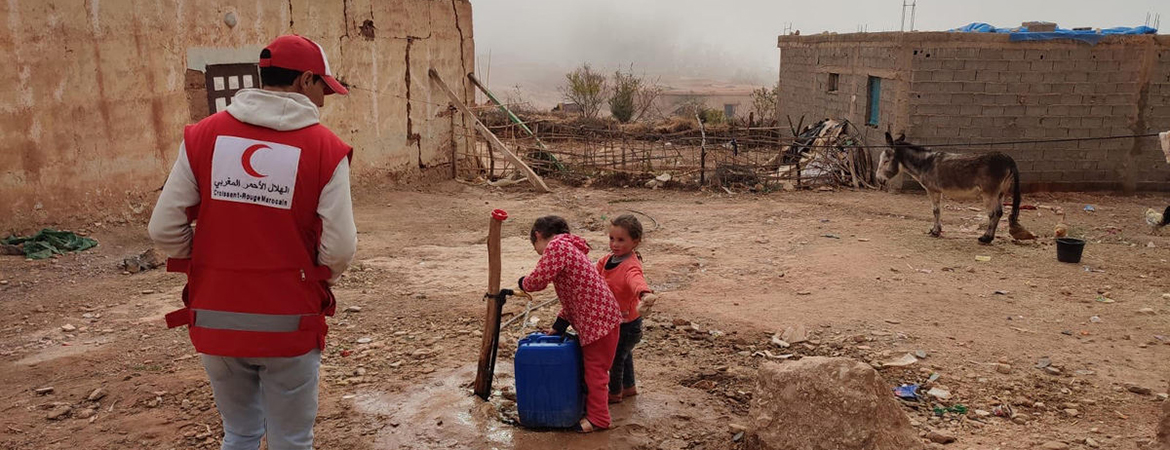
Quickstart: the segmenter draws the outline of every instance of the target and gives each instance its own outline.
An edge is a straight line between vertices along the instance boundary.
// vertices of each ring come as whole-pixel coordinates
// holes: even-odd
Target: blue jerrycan
[[[520,424],[530,428],[567,428],[576,426],[584,414],[583,365],[580,347],[576,336],[565,335],[551,336],[537,332],[520,339],[514,358],[514,367],[517,402]]]

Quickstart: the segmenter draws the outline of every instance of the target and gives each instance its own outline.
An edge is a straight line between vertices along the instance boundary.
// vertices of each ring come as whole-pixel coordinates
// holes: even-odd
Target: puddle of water
[[[376,416],[398,425],[382,428],[376,438],[375,447],[381,448],[425,449],[454,448],[476,448],[506,450],[588,450],[612,448],[631,448],[652,443],[648,431],[655,422],[679,419],[671,414],[679,397],[662,394],[643,394],[611,407],[615,426],[613,430],[585,435],[563,430],[529,430],[501,422],[488,404],[473,396],[467,386],[474,377],[475,365],[469,365],[436,376],[413,391],[393,394],[376,391],[359,392],[354,399],[356,410],[364,414]],[[496,387],[514,382],[509,364],[501,364],[497,372]]]

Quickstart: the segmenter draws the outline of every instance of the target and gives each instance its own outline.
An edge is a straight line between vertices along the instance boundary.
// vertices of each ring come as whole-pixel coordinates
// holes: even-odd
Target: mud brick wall
[[[0,91],[0,233],[81,219],[109,222],[144,221],[178,153],[183,126],[208,114],[204,70],[209,64],[256,63],[261,48],[279,34],[295,33],[311,37],[325,49],[334,73],[352,86],[349,97],[329,96],[322,112],[323,123],[355,147],[354,172],[357,183],[386,183],[396,179],[450,177],[451,150],[466,147],[473,132],[460,116],[448,112],[448,98],[427,77],[432,67],[468,102],[475,92],[465,76],[475,65],[470,1],[466,0],[321,0],[257,1],[230,0],[184,1],[11,0],[0,4],[0,21],[8,26],[0,38],[0,60],[8,62],[0,80],[7,88]]]
[[[860,45],[852,43],[831,43],[823,45],[805,45],[799,44],[781,45],[780,92],[777,99],[780,121],[785,124],[789,118],[797,125],[803,116],[806,125],[825,118],[848,119],[870,138],[881,140],[879,131],[899,124],[897,107],[900,99],[904,98],[907,85],[899,75],[898,58],[901,50],[892,42]],[[867,127],[868,79],[872,76],[882,78],[881,85],[879,120],[877,127]],[[837,91],[829,91],[829,80],[832,73],[837,75]]]
[[[1009,42],[1006,35],[954,33],[875,33],[781,38],[781,115],[824,115],[863,120],[863,108],[851,111],[841,99],[816,88],[817,72],[833,70],[869,72],[893,71],[896,98],[890,124],[895,131],[904,131],[912,141],[930,144],[1081,138],[1139,134],[1170,130],[1170,36],[1110,36],[1095,46],[1073,41]],[[1170,169],[1154,138],[988,146],[952,147],[947,151],[964,152],[1002,151],[1011,155],[1019,164],[1024,184],[1030,190],[1170,190]],[[843,69],[839,58],[826,66],[823,55],[846,51],[858,56]],[[797,55],[796,64],[786,65],[789,53]]]

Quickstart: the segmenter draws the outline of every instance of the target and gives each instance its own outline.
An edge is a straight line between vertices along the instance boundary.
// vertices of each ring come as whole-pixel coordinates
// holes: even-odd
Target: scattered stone
[[[161,396],[156,396],[156,397],[146,402],[146,407],[151,408],[156,408],[160,406],[161,406],[163,400]]]
[[[124,275],[128,275],[132,273],[137,273],[154,269],[165,265],[166,256],[153,248],[146,250],[141,254],[130,257],[124,259],[118,264],[118,268],[122,269]]]
[[[976,417],[981,418],[985,418],[989,417],[993,414],[992,413],[984,410],[976,409],[972,411],[975,415]]]
[[[79,419],[88,419],[92,417],[96,414],[95,410],[91,408],[81,409],[77,414],[73,416]]]
[[[1024,425],[1028,422],[1027,416],[1023,415],[1016,415],[1011,418],[1012,422],[1018,425]]]
[[[927,352],[923,350],[916,350],[914,354],[918,359],[926,359],[928,356]]]
[[[787,327],[781,335],[781,340],[790,344],[797,344],[805,342],[808,340],[808,333],[806,329],[803,325],[798,325],[795,327]]]
[[[881,364],[882,367],[904,367],[912,365],[918,362],[918,360],[913,354],[907,353],[902,356],[898,358]]]
[[[1091,438],[1086,438],[1084,441],[1085,445],[1091,448],[1099,448],[1100,444],[1095,440]]]
[[[421,348],[416,350],[411,353],[412,357],[420,358],[429,355],[430,352],[426,349],[421,349]]]
[[[1093,316],[1091,316],[1089,320],[1092,323],[1100,323],[1103,321],[1102,320],[1099,316],[1095,315]]]
[[[1045,367],[1044,370],[1050,375],[1059,375],[1063,372],[1060,369],[1055,367],[1049,366],[1050,367]]]
[[[0,280],[0,286],[7,285],[9,284],[9,281],[7,280]]]
[[[1069,445],[1063,442],[1057,441],[1049,441],[1045,443],[1039,448],[1046,450],[1065,450],[1069,449]]]
[[[676,327],[680,327],[685,326],[690,324],[690,322],[686,320],[677,318],[672,321],[672,324]]]
[[[900,320],[892,319],[885,319],[885,322],[891,324],[900,324],[901,322]]]
[[[951,392],[946,389],[938,387],[933,387],[928,390],[926,394],[930,396],[940,400],[948,400],[951,396]]]
[[[935,443],[942,444],[949,444],[955,442],[956,438],[954,436],[938,431],[931,431],[927,434],[927,438],[931,441]]]
[[[1063,411],[1066,415],[1070,417],[1074,417],[1074,418],[1079,416],[1079,411],[1076,409],[1072,408],[1068,408],[1063,410]]]
[[[1150,388],[1135,385],[1131,385],[1126,387],[1129,392],[1141,395],[1150,395],[1152,391]]]
[[[146,290],[142,290],[141,293],[143,295],[150,295],[156,293],[156,291],[152,289],[148,289]]]
[[[759,371],[756,393],[751,398],[750,413],[751,431],[746,437],[746,447],[763,450],[830,448],[846,450],[877,449],[921,449],[922,445],[904,412],[893,397],[881,376],[870,366],[861,362],[845,358],[810,357],[794,361],[762,364]]]
[[[781,338],[779,335],[773,335],[771,339],[771,343],[776,346],[782,348],[788,348],[791,346],[790,343]]]
[[[60,420],[66,418],[72,410],[71,406],[67,404],[58,404],[46,414],[46,419],[51,420]]]
[[[61,330],[68,333],[75,332],[77,329],[74,325],[70,324],[66,324],[62,326],[61,325]]]
[[[362,308],[359,306],[353,305],[355,306],[350,306],[344,309],[344,312],[349,313],[356,313],[361,312]]]
[[[811,291],[803,290],[804,291],[799,291],[798,290],[797,295],[802,296],[807,296],[812,294],[812,292]]]
[[[1164,300],[1170,300],[1170,293],[1165,293],[1161,295]]]
[[[1154,309],[1150,308],[1142,308],[1137,311],[1138,314],[1143,315],[1156,315],[1157,313]]]
[[[359,344],[367,344],[371,343],[374,339],[367,337],[363,337],[358,339],[355,341]]]
[[[89,401],[96,401],[100,400],[106,396],[107,392],[103,389],[99,387],[94,390],[85,398]]]
[[[54,392],[54,388],[52,387],[44,387],[42,388],[34,389],[34,392],[38,395],[46,395],[50,394]]]
[[[737,433],[732,438],[733,442],[738,442],[742,441],[745,435],[745,431],[741,431]]]
[[[996,371],[1001,374],[1010,374],[1012,371],[1012,366],[1008,364],[1002,363],[998,363],[996,366]]]

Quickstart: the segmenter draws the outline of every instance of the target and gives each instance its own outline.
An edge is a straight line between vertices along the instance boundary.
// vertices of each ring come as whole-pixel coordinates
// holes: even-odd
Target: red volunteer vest
[[[232,357],[293,357],[324,347],[327,326],[324,317],[334,315],[335,300],[326,283],[332,271],[316,264],[322,227],[317,211],[320,194],[342,159],[351,156],[351,148],[320,123],[295,131],[279,131],[242,123],[226,112],[220,112],[184,129],[186,153],[200,191],[201,203],[187,212],[191,220],[198,218],[190,259],[168,261],[168,271],[186,272],[189,279],[183,292],[184,308],[166,315],[168,327],[187,325],[192,343],[199,353]]]

